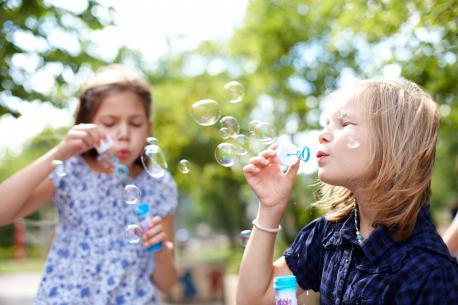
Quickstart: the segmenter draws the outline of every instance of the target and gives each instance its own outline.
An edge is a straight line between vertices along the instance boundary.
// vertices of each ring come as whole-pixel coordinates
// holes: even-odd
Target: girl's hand
[[[286,173],[283,173],[277,160],[276,153],[277,144],[275,144],[268,149],[263,151],[256,156],[250,159],[250,163],[243,168],[244,173],[248,183],[259,199],[261,206],[268,208],[278,208],[283,209],[287,204],[291,191],[295,177],[299,168],[299,161],[290,167]]]
[[[162,222],[162,218],[158,216],[154,216],[150,221],[146,230],[143,231],[142,236],[143,244],[145,248],[151,247],[151,246],[161,242],[166,243],[167,241],[167,235],[161,223]],[[166,244],[166,247],[169,248],[169,244]]]
[[[85,152],[92,148],[98,146],[105,137],[100,131],[96,124],[80,124],[72,127],[62,141],[57,145],[56,150],[54,154],[54,159],[61,160],[66,160],[71,157]]]

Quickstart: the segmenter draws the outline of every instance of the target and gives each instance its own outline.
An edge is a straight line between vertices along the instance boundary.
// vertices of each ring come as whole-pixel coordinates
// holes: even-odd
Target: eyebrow
[[[113,118],[115,119],[119,117],[120,116],[109,114],[105,114],[107,115],[100,115],[101,119],[108,118]],[[143,114],[135,114],[131,116],[130,115],[129,119],[142,118],[143,116]]]

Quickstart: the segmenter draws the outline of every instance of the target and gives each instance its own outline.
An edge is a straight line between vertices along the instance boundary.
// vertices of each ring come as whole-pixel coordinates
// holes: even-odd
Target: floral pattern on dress
[[[159,179],[151,177],[143,170],[136,178],[121,179],[112,174],[93,172],[82,157],[76,156],[64,162],[65,177],[61,177],[55,172],[49,175],[56,189],[53,201],[56,207],[58,221],[55,237],[46,262],[37,296],[34,305],[55,305],[71,304],[86,305],[159,304],[159,296],[149,277],[155,267],[154,256],[142,249],[141,243],[131,245],[124,237],[124,230],[130,224],[136,223],[135,206],[123,203],[122,196],[125,184],[135,184],[142,192],[141,202],[148,203],[152,215],[164,216],[175,213],[177,202],[177,192],[175,183],[169,173]]]

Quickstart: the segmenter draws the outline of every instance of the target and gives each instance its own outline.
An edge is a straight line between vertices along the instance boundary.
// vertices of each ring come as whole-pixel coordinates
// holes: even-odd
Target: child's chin
[[[331,185],[336,186],[342,186],[342,181],[339,181],[339,179],[337,179],[324,172],[320,172],[320,169],[318,172],[318,176],[321,182]]]

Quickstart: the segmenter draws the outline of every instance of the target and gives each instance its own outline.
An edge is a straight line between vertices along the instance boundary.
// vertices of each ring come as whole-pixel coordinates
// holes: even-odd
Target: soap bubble
[[[220,116],[219,104],[215,101],[210,99],[204,99],[206,100],[201,100],[193,104],[191,110],[191,115],[195,122],[200,125],[205,126],[210,126],[216,123]]]
[[[243,85],[236,81],[232,81],[227,83],[226,83],[224,87],[224,93],[226,100],[230,103],[238,103],[243,100],[244,94],[244,90]]]
[[[254,153],[255,154],[257,154],[264,150],[268,147],[268,144],[264,144],[259,141],[254,135],[253,135],[248,138],[250,151]]]
[[[238,150],[233,144],[227,143],[221,143],[216,147],[215,152],[215,158],[217,162],[221,165],[225,167],[229,167],[233,166],[236,160],[236,157]]]
[[[157,138],[153,137],[148,137],[146,140],[147,143],[150,144],[154,145],[158,145],[159,142]]]
[[[141,161],[145,169],[149,175],[155,178],[160,178],[165,175],[165,170],[167,167],[166,159],[165,158],[160,147],[156,145],[152,144],[146,146],[143,153],[141,157]]]
[[[353,138],[350,138],[347,144],[347,147],[351,149],[354,149],[359,147],[360,146],[360,142]]]
[[[52,164],[55,165],[55,169],[54,170],[56,174],[60,177],[63,177],[67,175],[65,171],[64,165],[63,161],[59,160],[54,160],[53,159]]]
[[[185,159],[183,159],[179,161],[178,167],[180,172],[184,174],[186,174],[190,172],[190,167],[191,165],[189,161]]]
[[[123,197],[123,201],[130,205],[138,203],[141,197],[141,192],[139,188],[135,185],[131,184],[129,184],[124,187]]]
[[[238,134],[240,131],[240,126],[236,118],[232,116],[223,116],[225,117],[221,118],[219,122],[220,122],[221,126],[227,128],[229,131],[231,136]]]
[[[220,130],[220,134],[223,139],[227,139],[231,136],[231,132],[229,128],[225,127],[222,127]]]
[[[249,129],[250,133],[254,135],[255,133],[255,128],[257,124],[261,123],[261,121],[259,120],[254,120],[250,121],[249,125]]]
[[[131,224],[127,226],[124,231],[124,237],[127,242],[131,244],[136,244],[140,242],[141,240],[140,235],[142,231],[140,227],[136,224]]]
[[[244,248],[248,242],[249,239],[251,235],[251,230],[247,230],[249,229],[245,230],[244,230],[240,232],[240,236],[242,245]]]
[[[265,144],[269,144],[273,142],[275,138],[275,130],[273,126],[269,123],[263,122],[259,122],[254,128],[254,134],[257,139],[262,143]]]
[[[232,140],[233,141],[235,148],[236,146],[237,150],[238,155],[245,155],[248,153],[249,149],[249,141],[248,137],[242,134],[238,134],[234,136],[233,135]]]

